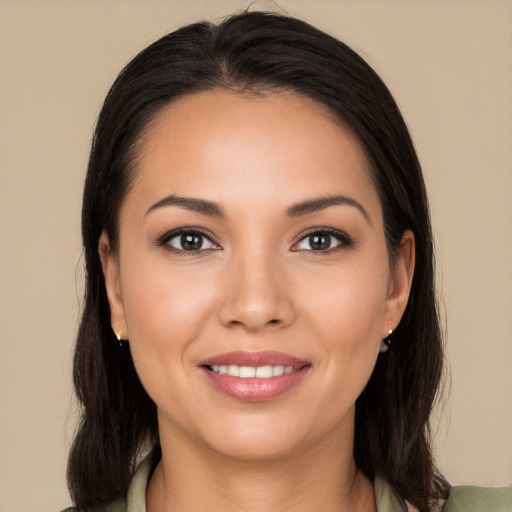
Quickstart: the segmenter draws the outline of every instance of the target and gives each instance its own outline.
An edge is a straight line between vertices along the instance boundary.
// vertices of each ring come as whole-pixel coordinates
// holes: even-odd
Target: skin
[[[414,237],[405,231],[395,264],[390,264],[385,241],[382,211],[363,150],[355,137],[315,102],[286,91],[246,96],[216,89],[181,98],[162,110],[145,133],[137,162],[136,178],[120,210],[120,241],[118,254],[111,251],[107,234],[101,235],[100,249],[114,329],[129,340],[134,362],[144,387],[157,405],[163,457],[149,484],[146,497],[148,512],[175,510],[251,511],[376,510],[372,485],[356,468],[352,457],[355,402],[370,377],[378,355],[380,341],[399,323],[407,302],[414,268]],[[225,395],[212,386],[198,365],[203,359],[235,350],[277,350],[309,362],[311,366],[300,384],[277,398],[263,402],[245,402]],[[213,201],[225,213],[223,217],[192,211],[180,205],[153,206],[170,194]],[[288,214],[289,208],[303,201],[341,194],[360,205],[342,203],[293,217]],[[200,228],[206,235],[201,252],[184,251],[179,236],[159,242],[165,233],[184,227]],[[308,231],[328,228],[345,233],[339,240],[333,236],[327,250],[312,251]]]

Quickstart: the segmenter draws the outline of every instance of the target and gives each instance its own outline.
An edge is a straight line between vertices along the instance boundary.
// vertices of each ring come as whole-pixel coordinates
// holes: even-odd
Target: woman
[[[510,510],[511,490],[452,489],[434,465],[430,444],[429,417],[442,375],[442,346],[434,288],[432,241],[427,200],[420,168],[409,134],[393,98],[373,70],[347,46],[301,21],[254,11],[233,16],[217,26],[205,23],[188,26],[157,41],[131,61],[117,79],[107,97],[97,125],[84,192],[82,224],[87,271],[86,300],[75,353],[75,387],[84,411],[69,459],[68,482],[78,510],[140,511],[255,510],[393,511],[398,510]]]

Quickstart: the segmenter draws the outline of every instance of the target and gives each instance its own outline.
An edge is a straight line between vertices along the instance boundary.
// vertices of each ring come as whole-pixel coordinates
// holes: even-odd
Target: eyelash
[[[157,244],[159,247],[163,247],[170,251],[180,255],[193,255],[214,250],[220,250],[220,246],[213,241],[211,235],[199,228],[180,228],[166,233],[158,239]],[[299,240],[292,247],[292,252],[310,252],[316,254],[328,254],[339,250],[351,248],[354,244],[354,241],[347,233],[328,227],[311,228],[308,232],[302,234]],[[170,240],[185,235],[189,235],[205,239],[215,247],[203,248],[204,240],[199,249],[193,250],[180,249],[170,245]],[[307,249],[296,249],[296,247],[307,239],[315,236],[327,236],[333,238],[340,243],[334,247],[321,250]]]
[[[157,244],[158,246],[163,247],[170,251],[180,255],[192,255],[214,250],[218,250],[220,248],[212,239],[211,235],[199,228],[192,228],[180,228],[166,233],[158,239]],[[176,248],[170,245],[170,241],[173,239],[185,235],[189,235],[199,237],[206,240],[215,247],[206,249],[200,248],[196,250],[188,250]],[[203,242],[201,246],[205,243]]]
[[[323,250],[316,250],[312,249],[303,251],[317,254],[329,254],[336,251],[350,248],[354,246],[354,241],[347,233],[333,228],[325,227],[317,227],[312,229],[301,235],[299,241],[294,244],[291,250],[299,253],[302,249],[293,249],[305,240],[314,236],[326,236],[333,238],[340,243],[334,247]]]

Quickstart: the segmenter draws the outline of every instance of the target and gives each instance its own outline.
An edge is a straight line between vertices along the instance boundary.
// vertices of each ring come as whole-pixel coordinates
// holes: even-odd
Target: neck
[[[352,454],[352,442],[341,442],[337,435],[329,436],[317,444],[302,449],[300,453],[287,454],[270,460],[248,460],[225,456],[203,446],[195,446],[193,442],[175,435],[168,437],[161,431],[162,458],[149,484],[146,499],[148,512],[188,512],[202,510],[213,512],[265,512],[271,510],[275,512],[311,512],[321,510],[327,512],[374,512],[376,509],[372,483],[356,468]]]

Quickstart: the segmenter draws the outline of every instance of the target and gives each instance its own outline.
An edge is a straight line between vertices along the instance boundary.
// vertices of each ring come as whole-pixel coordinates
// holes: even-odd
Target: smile
[[[216,391],[235,399],[248,402],[261,402],[276,399],[298,385],[306,376],[312,365],[308,361],[302,360],[290,355],[272,351],[251,352],[247,351],[238,351],[212,357],[204,361],[200,365],[208,381]]]
[[[273,365],[268,365],[256,367],[232,365],[222,365],[216,366],[209,366],[208,369],[221,375],[228,375],[233,377],[237,377],[245,379],[250,378],[266,379],[292,373],[294,370],[293,366]]]

